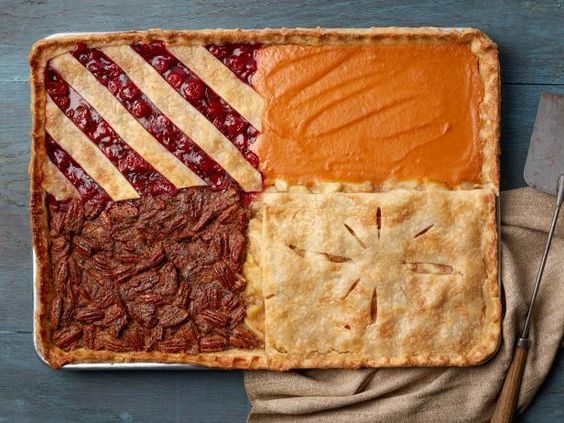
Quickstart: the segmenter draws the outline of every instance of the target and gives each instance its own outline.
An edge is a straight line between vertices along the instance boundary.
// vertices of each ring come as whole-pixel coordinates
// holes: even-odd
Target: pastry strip
[[[140,196],[127,180],[109,160],[88,138],[74,123],[70,121],[52,100],[48,97],[46,107],[46,129],[63,149],[64,148],[72,158],[78,162],[84,169],[108,194],[115,201],[138,198]]]
[[[79,192],[57,167],[47,157],[43,163],[43,174],[42,185],[43,189],[54,196],[57,201],[62,201],[71,198],[79,198],[80,196]]]
[[[205,48],[201,46],[178,46],[168,48],[169,51],[194,72],[221,97],[258,130],[261,131],[262,127],[262,113],[264,105],[264,99],[253,89],[242,81],[231,71]]]

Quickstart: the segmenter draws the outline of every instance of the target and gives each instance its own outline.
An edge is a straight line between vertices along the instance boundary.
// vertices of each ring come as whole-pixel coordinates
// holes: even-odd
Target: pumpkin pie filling
[[[469,43],[439,43],[435,44],[411,43],[407,44],[345,45],[277,45],[264,47],[257,52],[258,69],[252,80],[253,86],[267,101],[263,117],[263,131],[255,148],[261,160],[261,169],[268,181],[279,178],[298,184],[310,185],[319,181],[371,182],[377,184],[389,179],[400,181],[410,180],[439,182],[452,187],[464,182],[480,183],[482,162],[479,132],[479,106],[483,96],[477,58],[470,50]]]

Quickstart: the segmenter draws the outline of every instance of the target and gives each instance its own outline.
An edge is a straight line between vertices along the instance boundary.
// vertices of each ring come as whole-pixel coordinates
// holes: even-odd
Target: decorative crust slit
[[[365,244],[358,236],[355,232],[352,227],[345,223],[344,222],[344,226],[347,230],[356,240],[360,245],[361,247],[365,249],[367,248]]]
[[[370,321],[369,325],[376,323],[378,310],[377,303],[377,290],[375,287],[372,292],[372,294],[370,302]]]
[[[423,262],[404,262],[407,268],[415,273],[423,274],[442,275],[461,275],[463,274],[455,270],[452,266],[444,264]]]
[[[376,212],[376,216],[375,221],[376,219],[377,235],[378,239],[380,239],[382,223],[382,212],[380,207],[378,207]]]
[[[357,286],[360,281],[360,279],[358,279],[353,282],[353,283],[349,288],[343,298],[343,300],[345,300]]]
[[[423,235],[429,231],[434,227],[434,224],[431,224],[417,233],[413,238],[418,238],[418,237]]]
[[[311,253],[320,255],[329,261],[335,263],[345,263],[353,260],[349,257],[332,254],[324,252],[311,251]],[[300,257],[304,258],[308,251],[291,244],[285,244]]]
[[[305,256],[306,251],[302,249],[295,246],[296,245],[287,244],[288,248],[289,248],[294,252],[300,257],[304,258]]]

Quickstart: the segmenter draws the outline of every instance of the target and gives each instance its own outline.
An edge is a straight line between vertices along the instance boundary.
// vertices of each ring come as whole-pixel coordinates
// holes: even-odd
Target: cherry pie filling
[[[149,133],[200,177],[209,186],[177,189],[126,143],[100,115],[48,64],[45,73],[46,93],[59,108],[100,150],[141,195],[140,199],[115,202],[49,134],[45,134],[46,155],[79,192],[80,199],[58,201],[50,194],[46,195],[51,239],[50,255],[54,293],[50,308],[51,339],[62,350],[84,349],[116,352],[153,351],[196,354],[235,348],[249,349],[259,345],[259,341],[245,325],[246,310],[245,281],[241,274],[246,252],[249,206],[256,194],[243,192],[231,176],[158,110],[121,69],[99,50],[79,45],[71,52]],[[138,43],[131,46],[141,55],[188,101],[213,123],[241,152],[257,168],[259,159],[249,148],[258,135],[257,131],[193,73],[181,64],[159,42],[149,45]],[[257,68],[253,58],[256,46],[232,45],[206,47],[247,84]]]
[[[64,175],[77,189],[83,202],[105,203],[111,199],[101,186],[95,182],[73,158],[60,146],[56,142],[47,132],[45,138],[47,156],[59,169]],[[56,202],[55,198],[49,194],[47,197],[49,203]]]
[[[206,46],[207,50],[225,65],[244,82],[250,85],[252,80],[252,78],[257,69],[256,52],[263,46],[260,44],[236,44],[210,45]]]
[[[175,191],[175,187],[159,173],[126,143],[94,109],[50,67],[46,67],[45,75],[47,92],[62,111],[105,155],[119,170],[141,195],[152,194],[170,193]],[[48,149],[53,147],[53,143],[47,143]]]
[[[248,161],[256,168],[258,168],[258,158],[249,148],[255,141],[258,135],[258,131],[233,109],[208,86],[193,72],[184,65],[167,50],[162,42],[154,42],[150,44],[137,42],[130,46],[138,53],[182,96],[201,113],[237,147]],[[232,52],[231,58],[241,62],[241,66],[231,68],[234,73],[246,82],[250,82],[252,75],[256,69],[256,63],[254,59],[254,52],[257,47],[241,46],[231,50],[240,52],[236,57]]]

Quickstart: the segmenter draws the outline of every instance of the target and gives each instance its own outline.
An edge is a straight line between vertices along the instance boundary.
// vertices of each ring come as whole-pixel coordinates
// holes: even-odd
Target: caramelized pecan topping
[[[246,307],[243,295],[246,283],[240,273],[245,255],[247,226],[249,213],[235,190],[219,192],[203,187],[184,189],[175,195],[166,194],[110,204],[105,207],[76,200],[61,203],[49,201],[49,220],[52,239],[50,250],[54,294],[50,316],[53,343],[66,350],[81,348],[119,352],[136,351],[153,351],[194,353],[219,351],[229,348],[251,348],[257,346],[258,340],[244,325]]]

